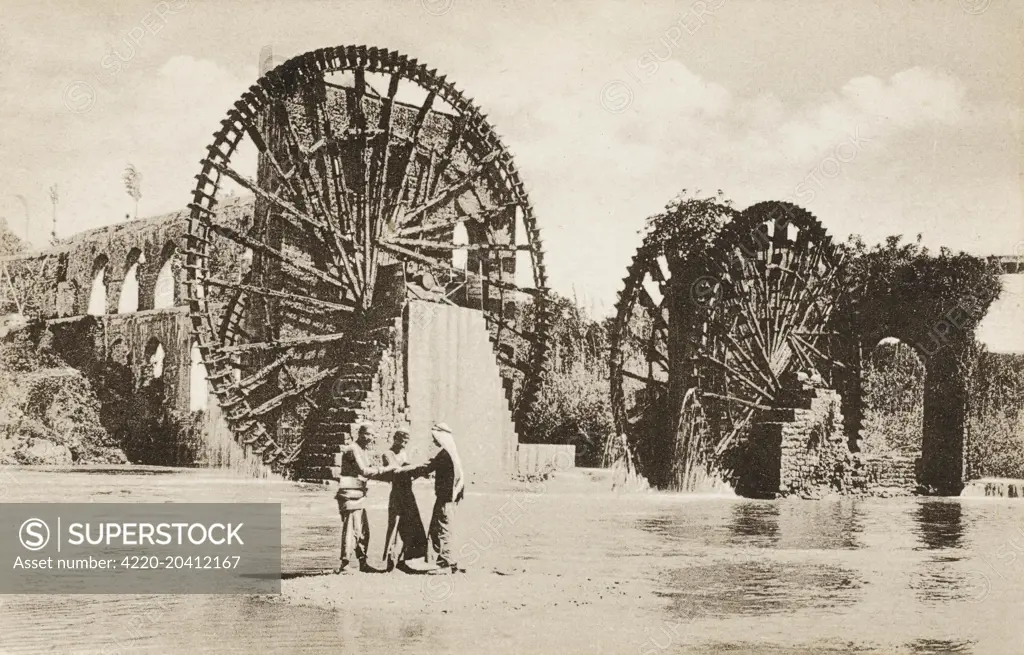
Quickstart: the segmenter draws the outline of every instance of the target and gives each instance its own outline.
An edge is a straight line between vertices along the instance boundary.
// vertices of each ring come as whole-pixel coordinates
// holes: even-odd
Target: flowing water
[[[650,653],[705,652],[750,653],[1024,653],[1024,501],[1009,499],[856,499],[761,501],[662,494],[616,495],[576,470],[543,485],[472,489],[460,510],[459,531],[471,572],[443,584],[435,576],[374,575],[320,576],[335,563],[338,525],[331,495],[322,488],[275,482],[222,479],[209,471],[155,470],[57,471],[9,469],[0,492],[6,502],[46,501],[143,502],[281,502],[283,510],[283,594],[279,596],[0,596],[0,653],[370,653],[413,652]],[[370,552],[379,553],[386,488],[374,488],[370,521],[376,532]],[[429,505],[429,487],[423,487],[421,505]]]

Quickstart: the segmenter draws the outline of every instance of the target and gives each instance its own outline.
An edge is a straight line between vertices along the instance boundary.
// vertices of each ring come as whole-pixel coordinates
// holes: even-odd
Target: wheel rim
[[[611,351],[610,370],[612,411],[618,433],[626,434],[634,443],[639,435],[651,430],[650,415],[660,413],[671,381],[670,359],[672,316],[668,306],[674,288],[687,286],[685,280],[693,281],[699,277],[696,266],[701,257],[702,243],[712,242],[720,228],[709,226],[702,232],[695,234],[687,232],[687,224],[692,220],[684,208],[670,213],[660,227],[646,235],[630,266],[618,301],[610,338]],[[732,220],[738,214],[725,205],[706,203],[720,223]]]
[[[709,444],[715,457],[721,455],[759,410],[776,408],[785,389],[793,387],[791,379],[799,370],[810,378],[820,375],[822,384],[831,384],[834,368],[843,365],[833,355],[836,334],[832,322],[832,312],[838,295],[843,256],[814,216],[793,204],[778,202],[762,202],[747,209],[720,234],[708,257],[706,285],[707,299],[698,313],[690,385],[700,390],[700,398],[718,443]]]
[[[441,75],[398,53],[377,48],[339,47],[301,54],[269,72],[233,105],[200,165],[186,237],[186,267],[193,326],[210,382],[232,429],[267,462],[288,463],[298,455],[305,416],[318,408],[317,391],[339,370],[333,364],[397,302],[413,297],[482,308],[518,419],[533,403],[545,359],[548,321],[542,245],[532,208],[511,157],[477,107]],[[226,186],[236,186],[256,197],[252,220],[222,202]],[[536,309],[530,325],[517,324],[515,311],[531,298]],[[244,174],[241,164],[245,147],[256,154],[256,177]],[[226,266],[247,254],[252,257],[250,271],[233,272]],[[465,267],[453,263],[453,252],[464,253]],[[395,270],[406,287],[394,289]]]
[[[799,369],[818,374],[829,384],[833,369],[843,363],[836,361],[831,311],[838,293],[842,256],[818,221],[809,213],[789,203],[765,202],[738,213],[721,206],[718,212],[728,222],[719,231],[705,235],[711,245],[705,248],[671,234],[650,233],[629,267],[612,332],[611,383],[612,407],[617,429],[635,441],[645,437],[670,438],[681,415],[697,416],[711,437],[700,446],[707,461],[720,460],[758,410],[776,406],[786,378]],[[657,449],[656,458],[673,451]],[[692,397],[701,407],[688,403]]]

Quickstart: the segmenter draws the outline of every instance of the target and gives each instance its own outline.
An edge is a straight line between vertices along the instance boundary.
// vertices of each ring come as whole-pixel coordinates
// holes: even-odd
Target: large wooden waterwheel
[[[371,47],[335,47],[299,55],[266,74],[230,108],[204,157],[190,207],[185,266],[194,330],[213,390],[239,439],[271,465],[286,466],[301,452],[303,426],[331,397],[322,388],[335,383],[343,360],[410,296],[479,308],[485,315],[517,417],[533,403],[546,353],[546,284],[540,238],[533,211],[511,157],[477,107],[437,71],[395,52]],[[255,195],[254,216],[238,216],[223,199],[235,191]]]
[[[706,232],[707,246],[656,232],[648,235],[633,261],[620,298],[611,338],[611,398],[617,429],[638,446],[649,475],[660,484],[673,485],[673,460],[720,465],[759,411],[774,409],[796,375],[829,383],[837,362],[832,312],[838,291],[841,254],[818,221],[809,213],[789,203],[762,202],[738,214],[724,206],[719,208],[724,225]],[[688,221],[685,211],[675,220]]]

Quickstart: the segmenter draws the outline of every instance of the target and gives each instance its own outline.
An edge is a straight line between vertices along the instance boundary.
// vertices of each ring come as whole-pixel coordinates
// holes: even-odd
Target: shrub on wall
[[[0,463],[47,464],[123,463],[127,461],[116,441],[103,427],[100,421],[100,404],[91,384],[82,373],[67,366],[52,353],[38,350],[25,330],[20,330],[0,344]]]
[[[875,340],[885,337],[895,337],[918,348],[926,356],[954,342],[957,347],[969,346],[973,341],[973,332],[1002,290],[999,266],[963,252],[955,253],[943,247],[937,257],[921,244],[921,234],[915,243],[903,243],[902,236],[889,236],[884,243],[868,248],[860,237],[852,236],[844,247],[847,262],[845,270],[845,292],[837,301],[840,319],[856,334]],[[944,321],[954,329],[946,334],[947,326],[939,327]]]

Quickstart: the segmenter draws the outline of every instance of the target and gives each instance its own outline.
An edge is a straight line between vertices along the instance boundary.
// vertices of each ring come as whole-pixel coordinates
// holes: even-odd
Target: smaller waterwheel
[[[646,464],[656,481],[666,482],[680,447],[703,462],[719,462],[758,411],[774,409],[794,379],[818,380],[827,386],[838,363],[832,312],[838,292],[842,255],[818,221],[809,213],[789,203],[767,202],[752,206],[737,215],[722,207],[721,214],[732,219],[702,243],[681,242],[679,237],[650,234],[633,261],[613,329],[611,371],[613,411],[618,429],[646,452]],[[683,423],[696,420],[701,425],[684,430]],[[679,433],[690,435],[678,443]]]
[[[359,394],[364,363],[409,297],[475,308],[484,314],[516,416],[522,416],[534,400],[546,355],[547,318],[546,283],[540,238],[533,211],[510,154],[476,106],[438,72],[392,50],[352,46],[323,49],[295,57],[266,74],[229,109],[200,165],[186,238],[187,285],[194,329],[209,380],[230,425],[247,448],[277,468],[288,467],[302,451],[305,430],[321,415],[339,411],[339,403]],[[251,216],[239,210],[227,187],[256,197]],[[316,454],[320,471],[333,460],[333,442]]]

